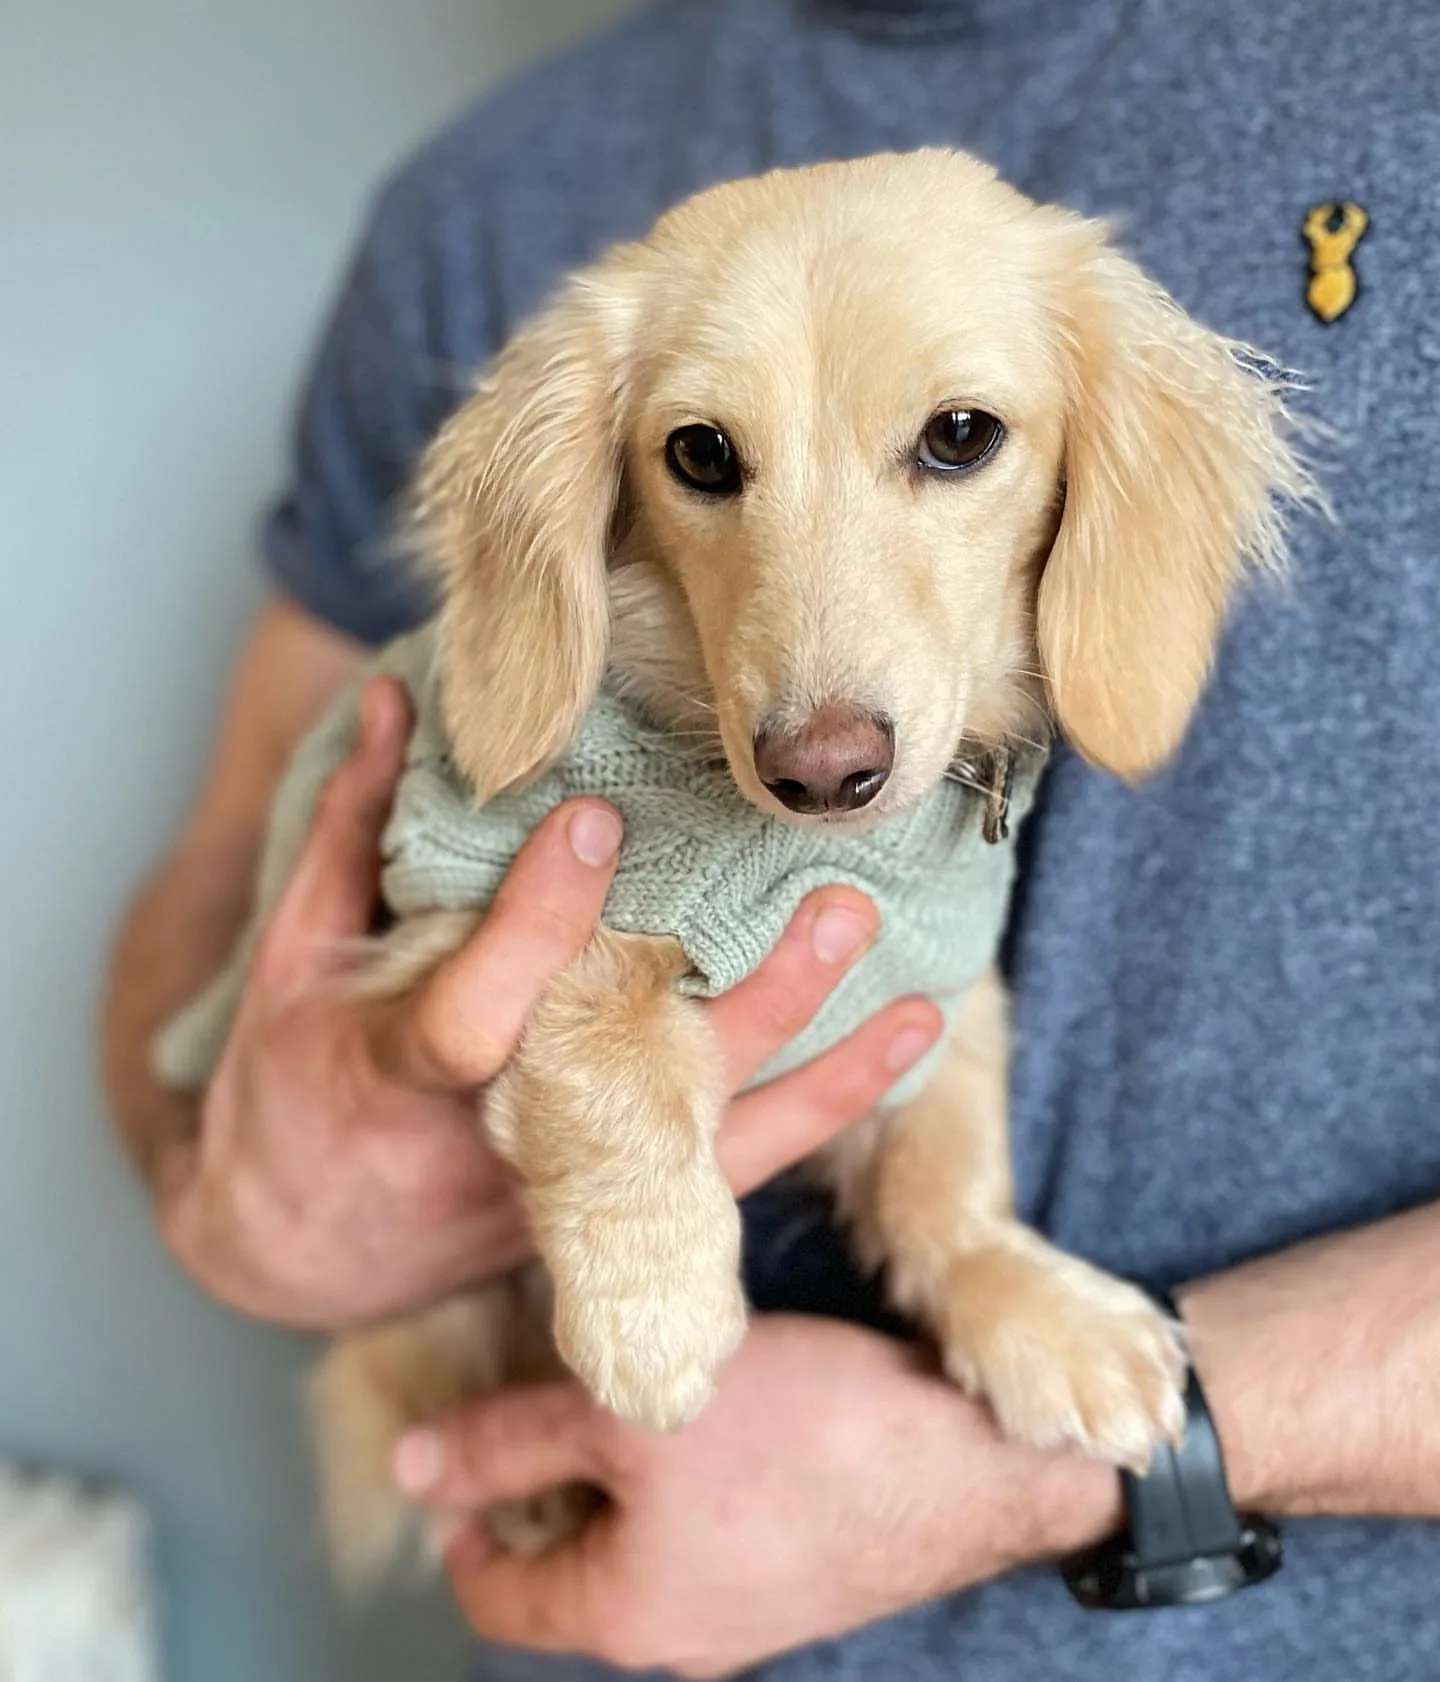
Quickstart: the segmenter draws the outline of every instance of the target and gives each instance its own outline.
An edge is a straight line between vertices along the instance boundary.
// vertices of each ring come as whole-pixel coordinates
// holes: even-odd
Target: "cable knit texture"
[[[432,630],[428,627],[392,642],[375,666],[405,683],[417,717],[395,803],[383,840],[382,898],[398,917],[439,909],[483,909],[493,898],[515,854],[545,814],[572,795],[600,795],[625,818],[625,843],[603,916],[611,930],[678,938],[693,968],[682,990],[706,998],[735,985],[759,966],[808,892],[842,882],[868,894],[882,915],[881,936],[848,972],[806,1029],[761,1070],[755,1080],[769,1079],[819,1054],[897,997],[924,993],[951,1014],[997,951],[1014,869],[1013,840],[985,841],[983,795],[948,779],[914,809],[864,832],[788,823],[760,812],[740,794],[723,762],[697,754],[609,691],[598,698],[570,749],[536,780],[478,806],[448,752]],[[354,741],[360,683],[347,689],[299,751],[278,795],[264,864],[256,927],[273,905],[291,871],[321,788]],[[208,1079],[233,1019],[254,933],[253,927],[225,974],[162,1032],[156,1066],[168,1084],[194,1089]],[[1010,799],[1011,835],[1029,805],[1042,761],[1032,752],[1018,762]],[[927,1058],[891,1091],[892,1102],[920,1088],[933,1062]]]

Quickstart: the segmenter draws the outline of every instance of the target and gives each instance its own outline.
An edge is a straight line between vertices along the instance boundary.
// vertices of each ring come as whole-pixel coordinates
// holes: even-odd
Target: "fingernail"
[[[403,1492],[412,1495],[422,1495],[438,1482],[444,1466],[443,1443],[438,1433],[428,1427],[408,1431],[400,1440],[394,1452],[393,1472],[396,1483]]]
[[[912,1067],[935,1043],[936,1036],[932,1031],[916,1026],[910,1026],[900,1030],[888,1049],[886,1059],[887,1067],[893,1072],[898,1074]]]
[[[812,945],[816,956],[826,963],[837,964],[854,956],[870,940],[873,930],[873,921],[857,910],[844,906],[831,906],[822,910],[816,918],[812,930]]]
[[[607,808],[587,807],[576,813],[569,822],[568,831],[572,851],[581,862],[592,867],[606,866],[613,860],[619,849],[623,834],[622,824],[617,814]]]

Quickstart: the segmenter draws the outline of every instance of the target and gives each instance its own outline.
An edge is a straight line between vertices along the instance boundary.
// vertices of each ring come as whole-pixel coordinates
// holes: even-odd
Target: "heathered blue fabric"
[[[1440,1196],[1440,8],[1428,0],[827,0],[669,0],[464,117],[382,193],[304,402],[295,490],[270,522],[266,549],[277,581],[333,623],[378,642],[420,610],[383,557],[386,510],[420,444],[481,360],[563,272],[701,185],[768,166],[941,141],[975,149],[1031,194],[1125,219],[1129,249],[1197,316],[1311,375],[1310,407],[1336,430],[1328,481],[1340,521],[1296,532],[1294,590],[1257,592],[1235,618],[1213,687],[1177,765],[1138,794],[1059,756],[1031,825],[1010,943],[1018,1029],[1013,1133],[1022,1208],[1064,1244],[1115,1270],[1167,1282]],[[1387,1682],[1440,1675],[1440,1529],[1423,1523],[1292,1522],[1286,1570],[1269,1586],[1205,1610],[1102,1618],[1072,1608],[1052,1571],[1029,1571],[763,1668],[767,1682],[1110,1682]],[[876,1309],[816,1212],[783,1185],[751,1201],[748,1273],[757,1302],[861,1315]],[[1324,328],[1305,309],[1304,212],[1334,196],[1358,199],[1372,220],[1356,261],[1362,293],[1349,315]],[[477,1673],[489,1681],[605,1674],[596,1668],[487,1652]]]

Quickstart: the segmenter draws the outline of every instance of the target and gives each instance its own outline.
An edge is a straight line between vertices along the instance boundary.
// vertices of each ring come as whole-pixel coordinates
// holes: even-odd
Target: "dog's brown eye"
[[[668,436],[665,449],[666,462],[672,475],[687,487],[707,495],[718,496],[732,495],[740,489],[741,477],[739,463],[732,445],[723,430],[704,424],[692,424],[677,429]]]
[[[946,409],[933,415],[921,435],[917,449],[917,459],[922,467],[942,472],[951,472],[976,466],[993,452],[1003,435],[1003,424],[995,417],[983,411],[968,409]]]

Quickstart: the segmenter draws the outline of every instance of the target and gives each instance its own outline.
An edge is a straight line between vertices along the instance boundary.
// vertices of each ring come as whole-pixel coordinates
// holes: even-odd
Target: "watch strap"
[[[1282,1547],[1278,1529],[1262,1517],[1238,1515],[1229,1492],[1220,1442],[1194,1367],[1188,1373],[1185,1397],[1185,1429],[1180,1443],[1158,1445],[1150,1470],[1143,1475],[1121,1473],[1128,1531],[1064,1563],[1063,1573],[1071,1594],[1085,1607],[1116,1610],[1206,1603],[1265,1580],[1281,1567]],[[1177,1320],[1180,1314],[1169,1296],[1159,1295],[1160,1304]]]

